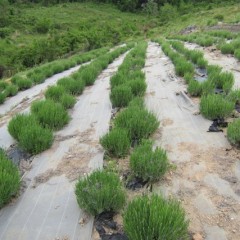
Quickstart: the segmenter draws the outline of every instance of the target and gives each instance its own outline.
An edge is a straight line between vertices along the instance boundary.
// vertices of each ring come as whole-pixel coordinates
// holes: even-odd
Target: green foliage
[[[219,21],[223,21],[224,20],[224,16],[222,14],[218,14],[213,17]]]
[[[228,125],[227,134],[227,136],[230,142],[235,145],[240,146],[240,119],[238,119]]]
[[[129,103],[132,100],[133,96],[132,92],[131,87],[130,87],[126,85],[122,85],[115,87],[111,92],[110,97],[113,107],[126,107]]]
[[[196,61],[198,62],[196,63],[199,68],[204,69],[206,68],[208,64],[207,60],[204,59],[204,58],[200,58]]]
[[[125,193],[123,189],[122,185],[118,176],[113,173],[98,170],[94,172],[90,175],[83,179],[81,179],[77,182],[75,191],[78,203],[81,209],[83,209],[94,216],[98,215],[105,211],[112,211],[116,212],[120,210],[124,205],[126,200]]]
[[[130,107],[119,113],[114,122],[116,127],[125,128],[128,132],[128,133],[132,140],[139,140],[144,138],[148,138],[158,127],[159,126],[159,122],[156,117],[152,113],[145,109],[135,105]]]
[[[69,93],[70,94],[75,95],[79,95],[83,92],[85,85],[84,81],[80,80],[77,81],[70,77],[66,77],[61,79],[60,79],[57,84],[64,87],[65,91]]]
[[[45,93],[45,95],[46,99],[50,99],[56,102],[59,102],[61,98],[65,93],[66,95],[64,87],[60,86],[50,86]]]
[[[122,157],[126,156],[129,150],[130,146],[130,141],[127,130],[119,128],[115,128],[101,138],[100,141],[101,144],[109,156],[118,157]]]
[[[189,82],[194,80],[194,74],[192,73],[186,73],[185,75],[184,73],[184,78],[187,84],[189,84]]]
[[[45,129],[38,124],[32,124],[34,125],[30,125],[27,127],[23,127],[21,131],[21,133],[19,137],[19,145],[26,151],[32,154],[37,154],[51,147],[53,140],[53,134],[51,130],[47,129]]]
[[[188,62],[181,59],[180,59],[176,62],[175,66],[176,74],[181,77],[185,77],[183,76],[186,75],[188,73],[190,74],[194,72],[194,68],[192,64]]]
[[[231,91],[227,96],[227,99],[235,104],[239,104],[240,102],[240,89],[236,89],[238,90]]]
[[[139,177],[144,180],[152,182],[154,182],[158,180],[162,177],[163,177],[169,167],[169,164],[167,156],[166,151],[160,148],[156,148],[154,151],[152,150],[153,144],[151,141],[145,140],[140,145],[136,147],[130,157],[130,167],[133,172],[135,176]]]
[[[186,219],[184,209],[182,208],[177,200],[169,199],[170,200],[165,199],[161,196],[155,195],[149,196],[145,195],[145,196],[138,197],[128,204],[126,211],[125,210],[123,221],[124,229],[129,239],[134,240],[150,240],[154,239],[177,240],[185,240],[189,239],[188,231],[188,227],[189,223]]]
[[[33,125],[36,125],[36,120],[34,116],[33,115],[25,114],[16,114],[11,120],[8,125],[8,130],[11,136],[17,140],[19,140],[21,133],[24,128],[28,128]]]
[[[110,84],[112,89],[118,86],[126,83],[128,78],[124,72],[123,73],[119,67],[119,71],[116,74],[112,76],[110,80]]]
[[[147,84],[146,84],[144,79],[136,79],[134,80],[130,80],[127,84],[129,85],[134,96],[144,96],[145,92],[147,88]]]
[[[234,54],[234,48],[232,44],[225,43],[227,44],[223,44],[221,47],[221,52],[224,54]]]
[[[20,175],[17,167],[9,160],[1,148],[0,151],[0,208],[1,208],[10,201],[12,197],[16,196],[19,190],[20,186]]]
[[[7,86],[5,90],[7,96],[15,96],[16,95],[18,91],[18,87],[12,84],[11,84]]]
[[[202,90],[201,83],[199,83],[199,82],[195,80],[191,80],[189,83],[188,87],[188,91],[191,96],[200,96],[202,94]]]
[[[240,61],[240,49],[236,49],[234,52],[234,56]]]
[[[71,108],[75,105],[76,101],[76,99],[74,98],[75,97],[69,94],[63,94],[61,97],[59,102],[60,102],[62,106],[66,109],[70,109]]]
[[[207,80],[201,83],[202,92],[202,95],[213,94],[215,89],[215,87],[214,83],[210,82],[212,81]]]
[[[234,104],[231,102],[223,98],[223,96],[219,95],[207,95],[201,97],[200,107],[200,111],[204,117],[205,117],[208,119],[214,119],[220,117],[224,117],[222,118],[229,116],[232,112],[234,108]]]
[[[33,114],[43,127],[48,128],[55,130],[59,130],[63,127],[69,122],[70,118],[67,112],[64,108],[60,103],[55,103],[54,101],[50,100],[45,100],[43,101],[37,101],[33,103],[31,107],[31,111]]]
[[[6,98],[6,94],[2,92],[0,92],[0,104],[4,103]]]
[[[19,90],[23,90],[31,88],[32,84],[32,81],[31,80],[22,78],[23,79],[19,79],[15,81],[17,82],[15,83],[17,86]]]

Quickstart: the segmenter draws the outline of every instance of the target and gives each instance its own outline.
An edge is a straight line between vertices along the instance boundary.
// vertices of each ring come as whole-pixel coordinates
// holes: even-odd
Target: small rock
[[[203,240],[203,238],[201,234],[197,233],[193,235],[192,240]]]

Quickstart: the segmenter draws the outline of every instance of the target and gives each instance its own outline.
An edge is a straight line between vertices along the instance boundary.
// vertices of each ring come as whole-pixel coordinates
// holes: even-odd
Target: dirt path
[[[211,64],[215,64],[220,66],[224,69],[223,70],[232,72],[234,74],[235,82],[233,88],[236,89],[240,88],[240,64],[238,60],[232,56],[230,55],[226,55],[222,54],[220,50],[218,50],[214,47],[210,47],[204,48],[194,43],[185,43],[185,47],[189,48],[190,49],[197,49],[203,51],[205,59]]]
[[[223,133],[206,133],[211,122],[198,115],[193,115],[199,106],[195,104],[183,94],[175,94],[187,89],[182,80],[176,77],[171,78],[174,74],[173,65],[156,44],[150,43],[148,48],[146,65],[145,69],[148,86],[145,100],[147,105],[158,117],[161,123],[159,131],[155,134],[154,138],[157,146],[162,146],[167,150],[170,161],[176,165],[176,169],[168,174],[163,180],[154,186],[154,191],[169,196],[176,196],[181,202],[185,209],[190,222],[190,231],[192,235],[199,233],[205,240],[240,240],[240,157],[239,152],[232,150],[226,138]],[[196,239],[202,239],[195,235]]]
[[[98,143],[99,137],[107,131],[111,115],[111,105],[109,97],[109,80],[112,74],[116,72],[118,67],[122,62],[125,55],[123,55],[112,63],[98,78],[94,86],[86,88],[84,92],[79,98],[71,114],[72,118],[71,122],[62,131],[58,132],[52,148],[35,157],[32,168],[25,177],[26,187],[25,192],[14,202],[0,211],[0,239],[9,240],[69,240],[91,240],[93,219],[86,216],[79,208],[77,204],[74,192],[75,182],[77,178],[82,177],[90,171],[96,168],[102,167],[103,157],[103,152]]]

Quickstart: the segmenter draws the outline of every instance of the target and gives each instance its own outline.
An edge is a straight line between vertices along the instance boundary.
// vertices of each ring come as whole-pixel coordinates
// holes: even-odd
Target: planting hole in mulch
[[[199,82],[203,82],[207,80],[208,76],[207,74],[207,70],[205,69],[200,68],[196,68],[195,75],[194,79]]]
[[[217,88],[215,88],[214,93],[217,94],[223,94],[224,93],[223,89]]]
[[[10,148],[7,149],[6,153],[8,157],[12,162],[18,166],[19,166],[21,161],[24,160],[26,161],[30,159],[31,155],[20,148],[16,145],[11,145]]]
[[[133,176],[132,177],[130,172],[128,172],[123,174],[123,178],[126,184],[125,185],[126,188],[134,191],[135,190],[142,188],[148,183],[148,181],[144,181],[144,180],[138,177]]]
[[[118,228],[117,224],[113,219],[115,212],[111,211],[107,211],[98,215],[95,220],[95,227],[98,233],[101,238],[101,240],[128,240],[127,236]]]
[[[219,127],[222,128],[226,128],[228,126],[228,122],[226,122],[225,123],[224,118],[217,118],[213,120],[213,122],[209,128],[207,132],[223,132],[223,130],[221,129],[219,129]]]

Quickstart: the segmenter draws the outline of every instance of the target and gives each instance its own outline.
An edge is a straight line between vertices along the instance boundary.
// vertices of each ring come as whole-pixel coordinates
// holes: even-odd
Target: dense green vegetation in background
[[[0,78],[4,76],[8,77],[14,73],[43,63],[81,51],[86,51],[104,46],[113,46],[127,39],[136,38],[142,35],[147,24],[154,25],[144,16],[128,13],[121,13],[117,8],[107,4],[79,3],[66,3],[47,7],[35,4],[15,4],[6,6],[5,9],[0,7]]]
[[[231,22],[240,22],[239,5],[234,3],[238,0],[227,1],[223,0],[202,1],[192,0],[117,0],[110,1],[103,0],[88,2],[90,1],[48,0],[0,0],[0,78],[5,77],[9,77],[15,73],[40,64],[60,58],[66,57],[74,53],[79,52],[86,51],[104,46],[112,46],[127,40],[154,36],[165,35],[178,32],[185,27],[196,24],[198,26],[215,25],[218,21]]]

